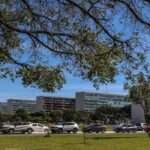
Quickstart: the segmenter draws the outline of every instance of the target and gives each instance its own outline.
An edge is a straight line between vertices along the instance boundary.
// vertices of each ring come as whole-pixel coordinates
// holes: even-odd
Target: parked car
[[[94,124],[90,124],[84,127],[83,130],[84,133],[90,133],[94,132],[99,133],[99,132],[104,133],[106,131],[106,127],[105,126],[98,123],[92,123]]]
[[[73,122],[58,122],[60,123],[56,123],[56,124],[51,126],[51,132],[54,133],[65,133],[63,132],[71,133],[69,132],[77,133],[79,129],[79,127],[77,123]]]
[[[114,126],[113,125],[113,130],[117,133],[122,132],[123,133],[127,132],[127,133],[131,132],[135,132],[138,131],[137,126],[136,125],[128,124],[122,124]]]
[[[7,123],[8,124],[4,123],[1,123],[0,126],[0,132],[3,134],[13,134],[15,129],[15,126]]]
[[[144,131],[144,128],[146,124],[144,123],[136,123],[137,129],[137,131]]]
[[[26,133],[31,134],[33,132],[40,132],[44,133],[45,131],[45,133],[49,132],[49,127],[46,126],[42,124],[38,123],[24,122],[26,123],[20,123],[15,125],[15,131],[13,132],[18,133]]]
[[[145,124],[144,127],[144,131],[149,134],[150,134],[150,124]]]

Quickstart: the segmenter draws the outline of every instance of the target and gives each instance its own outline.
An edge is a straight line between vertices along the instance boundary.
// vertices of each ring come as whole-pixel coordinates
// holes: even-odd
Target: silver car
[[[51,126],[51,132],[54,133],[65,133],[63,132],[72,133],[70,132],[77,133],[79,129],[79,128],[78,124],[74,122],[58,122],[60,123],[56,123],[56,124]]]
[[[34,123],[28,122],[29,123],[24,123],[16,124],[15,128],[15,132],[18,133],[26,133],[31,134],[32,132],[45,133],[49,132],[49,127],[46,126],[42,124],[38,123]]]

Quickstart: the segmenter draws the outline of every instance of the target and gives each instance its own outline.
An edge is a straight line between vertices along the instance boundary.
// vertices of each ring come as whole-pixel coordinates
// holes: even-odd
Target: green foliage
[[[113,124],[117,122],[120,122],[125,121],[130,119],[131,113],[131,106],[126,106],[122,108],[116,108],[109,106],[104,106],[97,108],[97,109],[93,115],[92,114],[92,119],[94,120],[98,120],[102,121],[107,124]]]
[[[76,111],[69,110],[65,110],[67,111],[63,111],[63,120],[66,121],[74,121],[76,113],[74,112]]]
[[[89,1],[82,0],[78,1],[70,0],[54,1],[56,0],[31,0],[0,0],[0,78],[4,78],[9,77],[13,80],[17,78],[21,78],[24,85],[37,87],[45,91],[55,92],[54,91],[61,88],[65,82],[65,77],[63,72],[67,71],[84,79],[90,80],[97,89],[100,83],[106,83],[113,82],[117,74],[124,73],[127,80],[131,80],[134,81],[134,77],[142,71],[145,76],[149,76],[150,69],[147,59],[148,55],[146,49],[149,45],[149,42],[144,42],[143,37],[149,36],[149,28],[150,26],[148,18],[149,18],[149,13],[142,13],[148,9],[149,3],[139,0],[133,3],[129,1],[121,0],[98,1],[88,0]]]
[[[145,115],[149,115],[150,113],[150,81],[147,77],[146,79],[142,74],[136,78],[136,83],[132,85],[131,86],[129,90],[129,96],[130,100],[136,103],[139,103],[143,105],[145,109]]]
[[[23,84],[29,86],[29,85],[36,86],[44,90],[45,91],[49,91],[54,92],[56,88],[57,89],[60,89],[65,82],[63,72],[58,68],[53,68],[40,66],[36,66],[31,69],[25,68],[21,68],[23,69],[19,70],[18,74],[22,79]]]
[[[131,110],[130,106],[128,106],[121,108],[115,108],[107,106],[98,107],[96,111],[92,113],[88,112],[80,111],[67,110],[61,111],[41,112],[37,112],[31,113],[21,109],[17,110],[14,114],[5,114],[1,113],[0,116],[0,121],[3,122],[11,121],[9,122],[24,121],[38,122],[45,123],[53,123],[61,121],[75,121],[79,123],[87,123],[99,120],[100,121],[102,121],[107,124],[107,123],[110,124],[114,123],[117,121],[123,121],[130,118],[130,112],[131,114],[130,108]]]
[[[87,150],[85,149],[92,150],[103,150],[103,149],[107,150],[111,150],[115,147],[115,150],[129,150],[133,149],[138,150],[149,150],[150,144],[149,139],[146,134],[99,134],[95,135],[95,134],[88,135],[88,139],[86,140],[86,144],[83,143],[83,135],[75,135],[69,134],[71,135],[65,134],[67,135],[62,134],[64,135],[53,135],[52,134],[50,138],[45,138],[42,136],[37,136],[39,135],[33,136],[24,135],[18,136],[20,135],[12,136],[0,136],[0,146],[4,149],[15,149],[26,150],[24,149],[36,150],[38,149],[43,150],[41,149],[48,150],[50,149],[55,150]]]
[[[63,121],[63,112],[61,111],[52,111],[54,112],[50,112],[50,114],[49,114],[52,119],[52,122],[56,122]]]
[[[31,118],[29,118],[29,113],[22,109],[18,109],[15,113],[13,117],[14,120],[19,121],[27,121]]]

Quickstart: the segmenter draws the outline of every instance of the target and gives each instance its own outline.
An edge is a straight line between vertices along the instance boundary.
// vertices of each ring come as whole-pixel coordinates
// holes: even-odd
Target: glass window
[[[43,127],[43,125],[41,124],[37,124],[41,127]]]
[[[65,125],[74,125],[74,123],[68,122],[66,123],[63,124]]]
[[[37,126],[37,124],[35,123],[33,123],[32,126]]]

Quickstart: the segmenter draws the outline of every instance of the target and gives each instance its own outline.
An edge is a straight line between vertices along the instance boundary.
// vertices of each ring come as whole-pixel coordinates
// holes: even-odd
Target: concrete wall
[[[133,123],[145,123],[144,106],[143,108],[142,104],[140,104],[132,103],[131,108],[131,119]]]

